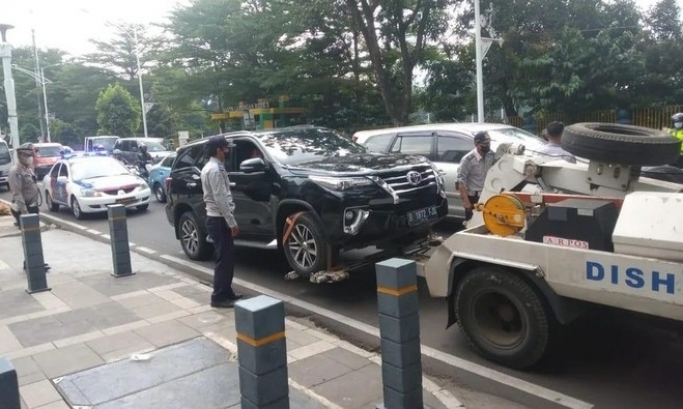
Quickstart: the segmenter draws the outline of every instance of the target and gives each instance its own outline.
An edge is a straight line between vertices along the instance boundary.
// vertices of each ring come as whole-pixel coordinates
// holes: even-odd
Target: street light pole
[[[42,87],[43,97],[44,103],[45,121],[47,136],[47,143],[51,142],[51,137],[49,123],[48,105],[47,101],[46,88],[46,82],[44,74],[44,68],[40,68],[40,75]]]
[[[5,93],[7,102],[7,110],[11,141],[14,151],[15,161],[18,160],[17,152],[20,142],[16,104],[16,100],[13,77],[12,76],[11,51],[11,45],[6,40],[6,31],[13,28],[13,25],[0,24],[0,33],[2,40],[0,47],[0,57],[2,58],[4,78]]]
[[[479,0],[474,0],[475,12],[475,46],[476,50],[475,54],[476,62],[476,77],[477,99],[477,117],[479,123],[484,123],[484,104],[483,81],[483,61],[482,50],[481,27],[480,2]]]
[[[144,99],[144,91],[142,79],[141,65],[139,55],[139,48],[137,32],[136,30],[133,30],[135,46],[135,50],[137,66],[137,71],[139,83],[142,114],[143,123],[144,137],[147,138],[148,134],[146,116],[146,109]]]
[[[34,57],[35,61],[34,65],[34,69],[36,84],[36,88],[42,85],[43,89],[45,84],[41,84],[42,77],[40,75],[41,71],[40,66],[39,55],[38,50],[36,44],[35,34],[35,30],[31,29]],[[45,142],[45,128],[43,123],[42,112],[41,99],[39,94],[36,94],[37,103],[38,109],[38,117],[41,133],[41,141]]]

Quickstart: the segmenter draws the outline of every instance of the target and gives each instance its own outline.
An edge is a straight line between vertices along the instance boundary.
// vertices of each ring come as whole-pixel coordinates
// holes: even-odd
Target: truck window
[[[11,163],[11,157],[8,146],[4,141],[0,141],[0,165],[5,165]]]
[[[395,134],[383,134],[381,135],[376,135],[369,138],[364,144],[367,147],[369,151],[378,152],[387,152],[389,145],[392,141]]]

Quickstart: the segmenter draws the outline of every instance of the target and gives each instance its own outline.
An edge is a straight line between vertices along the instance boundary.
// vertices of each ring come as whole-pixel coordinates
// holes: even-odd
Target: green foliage
[[[120,84],[109,85],[109,87],[100,93],[96,103],[97,116],[97,120],[99,128],[98,133],[101,134],[116,135],[122,137],[133,137],[141,122],[141,108],[129,92],[124,89]]]

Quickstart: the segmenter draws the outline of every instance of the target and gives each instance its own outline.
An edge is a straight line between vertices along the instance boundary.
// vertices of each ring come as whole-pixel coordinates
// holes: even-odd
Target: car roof
[[[33,143],[33,146],[36,147],[62,147],[62,145],[58,143],[55,143],[48,142],[44,143]]]
[[[61,162],[67,162],[70,164],[96,159],[100,160],[103,159],[109,159],[113,160],[113,158],[109,156],[104,156],[95,155],[91,156],[76,156],[70,157],[66,159],[61,160]]]
[[[412,132],[429,130],[438,131],[456,131],[468,133],[473,135],[479,131],[510,128],[515,128],[511,125],[496,123],[437,123],[396,127],[359,131],[353,134],[358,137],[365,136],[371,136],[388,133],[401,132]]]

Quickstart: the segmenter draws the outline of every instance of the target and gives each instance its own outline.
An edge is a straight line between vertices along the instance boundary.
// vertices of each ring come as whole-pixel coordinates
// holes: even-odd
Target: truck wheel
[[[285,255],[290,266],[300,277],[310,277],[311,274],[321,271],[327,268],[328,255],[327,243],[322,232],[323,230],[308,211],[300,214],[296,217],[290,216],[294,224],[290,228],[289,224],[286,224],[283,231],[286,236],[282,238]]]
[[[527,368],[537,363],[543,356],[548,348],[550,336],[549,316],[541,299],[535,290],[521,278],[511,271],[496,267],[483,267],[474,270],[464,277],[457,290],[455,307],[458,324],[468,343],[475,351],[487,359],[505,366],[520,369]]]
[[[201,261],[208,260],[212,253],[213,249],[206,241],[206,233],[204,228],[200,226],[194,213],[190,211],[187,211],[180,216],[178,227],[180,234],[181,247],[187,256],[192,260]]]
[[[625,164],[637,166],[655,166],[675,163],[680,154],[681,142],[664,131],[636,126],[610,123],[578,123],[567,126],[563,133],[561,142],[564,149],[577,156],[591,160],[603,161],[618,164]]]

